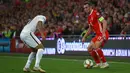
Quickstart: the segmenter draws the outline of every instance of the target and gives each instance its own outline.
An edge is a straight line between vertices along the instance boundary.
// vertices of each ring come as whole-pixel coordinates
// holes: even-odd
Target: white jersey
[[[37,16],[32,19],[34,20],[31,20],[31,21],[26,24],[28,25],[25,25],[22,31],[22,32],[26,33],[35,32],[36,30],[37,25],[38,21],[42,21],[43,23],[44,24],[46,20],[46,17],[42,15],[37,15]]]

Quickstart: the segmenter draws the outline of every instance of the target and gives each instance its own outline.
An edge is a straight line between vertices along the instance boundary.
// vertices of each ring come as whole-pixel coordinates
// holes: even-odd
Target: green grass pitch
[[[43,69],[45,69],[47,73],[129,73],[130,71],[130,63],[128,62],[109,62],[110,66],[110,68],[104,69],[97,68],[89,69],[85,69],[83,66],[83,60],[66,59],[52,58],[47,58],[43,57],[41,61],[41,65]],[[28,57],[14,56],[0,56],[0,73],[25,73],[22,70],[22,69],[24,66],[26,62],[27,58]],[[34,60],[33,63],[31,66],[31,68],[32,68],[34,64]],[[38,72],[33,72],[36,73],[40,73]]]

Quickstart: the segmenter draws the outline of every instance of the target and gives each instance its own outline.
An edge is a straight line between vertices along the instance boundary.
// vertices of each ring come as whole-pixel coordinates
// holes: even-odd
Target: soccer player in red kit
[[[86,37],[92,32],[94,32],[96,34],[94,38],[92,38],[92,39],[88,47],[87,46],[88,51],[92,57],[93,57],[95,62],[96,62],[96,66],[95,64],[93,67],[108,68],[109,66],[109,64],[107,63],[102,50],[101,49],[104,45],[107,40],[108,40],[109,34],[107,30],[107,24],[106,20],[102,17],[96,9],[95,6],[96,5],[95,2],[86,2],[84,5],[84,11],[87,13],[89,13],[88,20],[89,26],[88,30],[84,36],[83,35],[82,42],[84,42]]]

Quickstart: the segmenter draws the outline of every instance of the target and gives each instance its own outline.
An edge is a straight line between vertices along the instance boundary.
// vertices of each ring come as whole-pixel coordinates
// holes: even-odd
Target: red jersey
[[[88,22],[90,26],[91,26],[93,30],[96,34],[97,35],[102,36],[102,32],[103,30],[102,25],[99,21],[100,16],[101,17],[97,11],[98,10],[93,9],[95,10],[92,10],[88,17]]]
[[[102,37],[102,33],[103,29],[102,25],[99,21],[100,16],[101,17],[97,11],[98,10],[92,10],[89,16],[88,17],[88,21],[89,25],[93,28],[92,29],[96,34],[96,35],[93,39],[92,37],[92,41],[95,43],[97,41],[102,41],[102,43],[101,47],[103,47],[105,43],[108,39],[109,38],[109,34],[107,30],[106,29],[105,36],[106,36],[104,40],[104,37]]]

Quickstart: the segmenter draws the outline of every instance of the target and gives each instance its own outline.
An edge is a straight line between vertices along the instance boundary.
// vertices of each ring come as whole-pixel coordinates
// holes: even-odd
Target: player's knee
[[[100,45],[96,45],[95,48],[96,49],[100,48],[102,46]]]
[[[44,49],[44,48],[43,44],[38,44],[40,45],[36,46],[36,49]]]
[[[97,44],[95,47],[95,49],[97,49],[101,48],[101,44]]]
[[[92,48],[88,48],[88,51],[92,51]]]
[[[32,47],[32,52],[35,52],[36,54],[37,50],[38,49],[33,48]]]
[[[93,49],[93,45],[91,44],[90,44],[87,49],[89,50],[87,51],[91,51]]]
[[[96,42],[95,45],[95,49],[98,48],[102,47],[101,46],[101,42]]]

